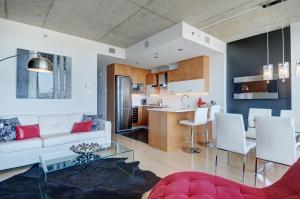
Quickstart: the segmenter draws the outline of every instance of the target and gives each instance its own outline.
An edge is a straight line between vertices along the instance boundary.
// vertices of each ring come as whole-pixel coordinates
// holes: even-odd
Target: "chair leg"
[[[230,155],[229,157],[230,153],[228,150],[227,155],[227,162],[229,165],[230,161]]]
[[[243,183],[245,180],[245,172],[246,160],[246,156],[244,156],[243,159]]]
[[[216,151],[215,164],[215,175],[217,171],[218,160],[218,149],[216,149],[217,151]]]
[[[201,150],[199,148],[195,147],[194,142],[194,128],[192,125],[191,132],[191,148],[188,148],[187,152],[190,153],[200,153]]]
[[[256,157],[255,162],[255,180],[254,185],[256,188],[257,174],[257,166],[258,160]]]

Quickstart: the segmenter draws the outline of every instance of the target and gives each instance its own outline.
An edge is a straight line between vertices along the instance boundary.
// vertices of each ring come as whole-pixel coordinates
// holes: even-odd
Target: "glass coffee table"
[[[111,165],[113,168],[117,168],[121,170],[126,174],[130,176],[134,176],[134,166],[124,166],[124,164],[120,164],[120,158],[124,159],[126,163],[134,162],[134,151],[119,143],[115,142],[104,144],[99,144],[101,149],[91,154],[85,155],[80,155],[71,151],[69,149],[58,152],[52,153],[47,153],[40,155],[40,176],[39,185],[42,198],[48,198],[47,192],[47,188],[48,174],[52,172],[65,169],[70,167],[79,166],[84,166],[94,161],[107,159],[110,158],[113,160]]]

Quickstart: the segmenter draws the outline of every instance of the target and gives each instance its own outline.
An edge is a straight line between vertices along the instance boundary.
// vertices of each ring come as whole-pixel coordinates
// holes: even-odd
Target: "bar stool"
[[[197,108],[195,111],[194,116],[194,120],[183,120],[179,121],[179,124],[185,125],[191,127],[191,148],[188,148],[187,151],[189,153],[199,153],[200,151],[200,149],[194,145],[194,127],[206,124],[208,119],[207,120],[208,108]]]
[[[209,147],[210,145],[208,138],[209,137],[208,132],[208,126],[210,121],[212,124],[212,128],[215,124],[215,115],[216,113],[220,113],[221,109],[221,106],[219,105],[212,105],[209,109],[208,121],[207,122],[205,125],[205,142],[203,143],[198,143],[202,146]],[[201,135],[201,132],[200,133]]]

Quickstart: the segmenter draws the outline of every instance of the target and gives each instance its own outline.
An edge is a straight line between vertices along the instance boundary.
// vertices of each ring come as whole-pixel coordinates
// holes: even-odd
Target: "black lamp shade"
[[[52,73],[53,71],[53,66],[51,62],[47,59],[42,57],[35,57],[30,60],[29,61],[27,65],[27,69],[34,72],[39,72]]]

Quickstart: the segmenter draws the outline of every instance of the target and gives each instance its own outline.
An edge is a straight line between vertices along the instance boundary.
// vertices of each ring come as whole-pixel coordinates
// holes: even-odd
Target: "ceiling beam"
[[[55,0],[52,0],[51,4],[50,5],[44,20],[42,27],[44,28],[46,24],[50,11],[51,11],[54,4]]]

